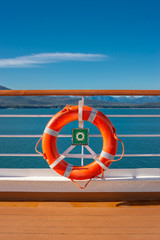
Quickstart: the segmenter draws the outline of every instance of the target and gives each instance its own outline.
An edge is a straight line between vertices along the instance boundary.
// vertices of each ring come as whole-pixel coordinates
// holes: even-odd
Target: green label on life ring
[[[75,145],[88,145],[88,135],[89,131],[88,129],[74,128],[76,129],[72,129],[72,144]]]

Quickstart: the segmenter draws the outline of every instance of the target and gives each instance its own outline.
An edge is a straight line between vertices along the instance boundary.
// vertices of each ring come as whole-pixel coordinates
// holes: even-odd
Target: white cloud
[[[32,67],[41,64],[51,63],[63,61],[103,61],[109,58],[109,56],[102,54],[95,54],[75,53],[41,53],[39,54],[34,54],[26,56],[22,56],[13,58],[0,59],[0,68],[13,68],[28,67]]]

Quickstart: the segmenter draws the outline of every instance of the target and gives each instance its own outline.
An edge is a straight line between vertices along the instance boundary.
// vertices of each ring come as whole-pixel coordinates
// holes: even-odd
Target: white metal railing
[[[121,137],[128,137],[126,138],[131,137],[160,137],[160,134],[120,134],[116,136]],[[35,138],[42,137],[42,135],[0,135],[0,138],[28,138],[26,137],[31,138]],[[68,137],[72,137],[72,135],[70,134],[65,134],[61,135],[61,134],[57,136],[61,138]],[[99,134],[90,134],[89,137],[103,137]]]
[[[57,95],[62,96],[77,96],[82,97],[82,102],[84,102],[84,96],[93,96],[97,95],[114,96],[132,96],[130,95],[137,96],[160,96],[160,90],[0,90],[0,96],[52,96],[50,95],[55,96]],[[1,114],[0,117],[4,118],[8,117],[15,118],[35,118],[40,117],[45,118],[49,118],[53,117],[53,115],[47,114],[44,115],[40,114],[33,114],[35,115],[27,114],[29,115],[23,114],[18,115],[16,114]],[[122,114],[118,114],[114,115],[107,115],[107,117],[112,118],[116,117],[123,118],[160,118],[160,115],[139,115],[135,114],[131,115],[126,114],[120,115]],[[145,138],[155,138],[160,137],[160,134],[121,134],[117,137],[132,138],[138,137]],[[38,138],[42,136],[34,134],[36,135],[31,134],[25,135],[16,134],[16,135],[9,134],[3,135],[5,134],[1,135],[0,134],[0,138]],[[11,153],[1,153],[0,156],[9,157],[39,157],[40,155],[39,154]],[[123,156],[128,157],[160,157],[160,154],[126,154]],[[81,160],[81,165],[83,165],[83,160],[85,156],[87,158],[92,156],[93,155],[90,151],[91,155],[87,156],[88,155],[83,152],[84,146],[82,146],[82,149],[81,154],[76,155],[76,154],[72,154],[72,158],[74,156],[79,158],[80,156]],[[63,138],[65,137],[69,138],[73,136],[72,135],[66,134],[61,134],[57,137]],[[101,137],[101,135],[99,134],[92,134],[88,136],[91,137]],[[66,153],[67,149],[66,152],[65,150],[66,156],[70,156],[69,152],[67,153]],[[120,156],[120,153],[115,156]],[[79,117],[79,123],[80,121],[80,115]]]
[[[39,157],[42,156],[38,154],[34,154],[16,153],[1,153],[0,156],[1,157]],[[141,137],[152,137],[157,138],[155,137],[160,137],[160,134],[119,134],[118,137],[130,138]],[[4,135],[0,135],[0,138],[39,138],[43,136],[41,135],[20,135],[22,134],[16,135],[11,135],[5,134],[7,135],[2,134]],[[24,118],[29,117],[29,118],[36,117],[53,117],[53,115],[24,115],[6,114],[2,114],[0,117],[20,117]],[[136,117],[136,118],[139,117],[147,118],[154,117],[152,118],[159,117],[160,119],[160,115],[107,115],[107,117],[131,117],[129,118]],[[160,157],[160,154],[124,154],[124,157]],[[90,158],[93,156],[89,154],[83,154],[83,152],[80,154],[66,154],[66,157],[85,158]],[[61,134],[57,136],[61,138],[70,138],[73,136],[70,134]],[[99,134],[90,134],[89,137],[103,137]],[[116,154],[117,157],[121,156],[120,154]]]
[[[53,117],[53,115],[37,115],[39,114],[35,115],[28,115],[30,114],[26,115],[27,114],[23,115],[17,114],[18,115],[14,114],[1,114],[0,117],[30,117],[28,118],[33,117],[37,117],[35,118],[40,117]],[[136,115],[132,114],[134,115],[126,114],[121,115],[117,114],[119,115],[105,115],[108,117],[130,117],[128,118],[137,117],[135,118],[139,117],[143,117],[141,118],[145,117],[149,118],[152,117],[150,118],[154,117],[152,118],[158,117],[159,119],[160,115],[156,114],[158,115]]]
[[[34,115],[28,114],[29,115],[23,114],[19,114],[21,115],[15,114],[2,114],[1,113],[0,118],[7,118],[5,117],[14,118],[38,118],[40,117],[49,118],[53,117],[53,115],[35,114]],[[160,118],[160,115],[138,115],[122,114],[124,115],[118,114],[115,115],[108,115],[106,116],[112,118],[116,117],[125,118],[125,117],[130,118]],[[83,166],[83,159],[86,158],[91,159],[93,154],[84,154],[84,146],[82,146],[82,149],[81,154],[70,154],[67,152],[65,156],[65,157],[74,158],[81,158],[81,163]],[[15,153],[1,153],[0,156],[7,157],[39,157],[42,155],[36,154],[35,154]],[[117,136],[126,138],[131,137],[129,138],[136,137],[160,137],[160,134],[121,134]],[[0,135],[0,138],[35,138],[42,137],[42,135],[9,135],[5,134],[7,135]],[[160,157],[160,154],[125,154],[124,157]],[[61,134],[57,136],[61,138],[69,138],[73,136],[69,134]],[[103,137],[99,134],[90,134],[89,137]],[[84,102],[84,98],[82,96],[82,101],[80,101],[80,103],[82,102],[82,106]],[[120,154],[116,154],[117,157],[121,156]],[[79,119],[79,123],[80,125],[80,121]]]
[[[42,155],[36,154],[18,154],[20,153],[16,154],[15,153],[11,154],[13,153],[9,154],[11,153],[7,154],[9,153],[5,154],[6,153],[2,154],[4,153],[0,154],[1,158],[2,156],[5,157],[21,157],[19,156],[28,157],[42,157]],[[160,157],[160,154],[124,154],[124,157]],[[82,158],[91,158],[92,156],[93,155],[87,154],[83,154],[83,157],[82,155],[82,154],[66,154],[66,157],[70,157],[79,158],[84,157]],[[119,157],[122,155],[120,154],[116,154],[117,157]],[[98,154],[97,155],[98,157]]]

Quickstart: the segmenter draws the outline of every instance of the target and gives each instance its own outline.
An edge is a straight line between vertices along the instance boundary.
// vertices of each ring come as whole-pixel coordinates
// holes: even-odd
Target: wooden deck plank
[[[139,201],[131,203],[129,202],[115,202],[99,202],[82,202],[57,202],[27,202],[0,202],[0,215],[4,214],[9,215],[15,214],[20,215],[33,215],[33,212],[37,214],[38,215],[44,214],[50,216],[48,215],[57,216],[64,216],[69,214],[73,216],[76,215],[84,215],[86,212],[86,215],[101,215],[109,215],[111,212],[111,215],[119,215],[121,212],[126,215],[130,215],[132,212],[132,215],[139,215],[139,212],[135,211],[136,207],[137,209],[141,209],[141,213],[142,211],[144,216],[145,215],[153,213],[157,215],[160,215],[160,201],[155,201],[149,202],[143,201],[137,202]],[[123,211],[126,207],[127,211]]]
[[[140,227],[138,226],[147,227],[152,226],[152,227],[156,226],[160,226],[160,217],[150,216],[122,216],[112,216],[106,217],[102,216],[100,217],[84,216],[86,215],[79,217],[59,217],[55,218],[49,217],[43,217],[39,218],[39,216],[35,217],[35,216],[29,218],[24,215],[20,218],[16,216],[11,218],[9,217],[1,219],[1,225],[2,223],[4,227],[5,226],[3,220],[7,221],[6,225],[15,221],[20,224],[24,222],[24,217],[26,225],[29,222],[41,225],[45,224],[45,226],[46,226],[45,222],[51,225],[51,223],[53,227],[59,227],[59,223],[66,224],[73,224],[73,226],[76,226],[76,223],[81,225],[82,226],[86,224],[91,225],[89,224],[95,225],[97,224],[99,228],[103,225],[107,227],[111,227],[116,225],[118,227],[122,226],[125,227],[126,225],[129,226]],[[137,221],[133,222],[133,219]],[[17,223],[13,223],[15,227],[15,225]]]
[[[106,239],[113,240],[159,240],[159,234],[109,234],[99,235],[91,234],[93,235],[88,234],[84,235],[74,234],[65,234],[67,235],[61,234],[63,235],[55,234],[11,234],[5,235],[7,234],[2,234],[0,239],[5,240],[29,240],[46,240],[50,239],[61,240],[72,240],[70,239],[79,240],[102,240],[108,240]]]
[[[52,220],[49,221],[44,218],[44,220],[42,221],[35,220],[13,219],[12,221],[9,219],[0,222],[0,228],[3,227],[11,227],[9,226],[17,227],[21,227],[25,226],[30,227],[46,227],[59,228],[63,226],[65,223],[65,227],[70,227],[77,228],[75,227],[88,228],[96,228],[94,227],[102,228],[102,226],[108,228],[112,228],[113,226],[119,228],[119,227],[126,228],[126,224],[128,228],[134,227],[135,228],[143,228],[147,227],[150,228],[159,227],[159,219],[154,219],[154,222],[152,218],[151,220],[148,219],[144,221],[144,218],[142,221],[142,218],[137,221],[129,221],[128,223],[128,219],[124,219],[120,221],[118,220],[112,219],[112,221],[104,221],[104,219],[103,219],[96,221],[97,220],[91,221],[78,221],[80,220],[75,221],[65,220],[67,221],[63,221],[57,220],[59,221],[54,221],[54,225]]]
[[[122,228],[121,226],[117,227],[114,226],[110,227],[105,226],[101,227],[84,227],[86,226],[80,227],[73,227],[72,224],[70,226],[52,227],[54,226],[46,227],[39,227],[31,226],[33,227],[23,226],[15,227],[9,226],[11,227],[1,226],[0,229],[0,234],[6,233],[9,234],[17,233],[40,234],[79,234],[83,235],[90,234],[101,234],[99,235],[108,234],[124,234],[124,230],[126,235],[127,234],[160,234],[160,230],[158,226],[156,227],[149,227],[151,226],[145,227],[129,227],[127,226]]]
[[[74,238],[74,240],[82,239],[85,240],[102,240],[106,239],[115,240],[156,240],[160,239],[160,202],[134,202],[120,202],[112,203],[108,202],[100,203],[79,203],[47,202],[43,203],[33,202],[0,202],[0,240],[9,240],[30,239],[47,240],[51,239],[62,240],[68,240]]]

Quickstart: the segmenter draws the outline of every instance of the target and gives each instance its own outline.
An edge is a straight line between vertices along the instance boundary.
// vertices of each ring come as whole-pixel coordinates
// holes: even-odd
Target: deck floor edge
[[[97,192],[99,193],[91,192],[0,192],[0,201],[69,201],[94,201],[92,202],[101,201],[101,202],[108,201],[116,201],[137,200],[160,200],[160,192]]]

